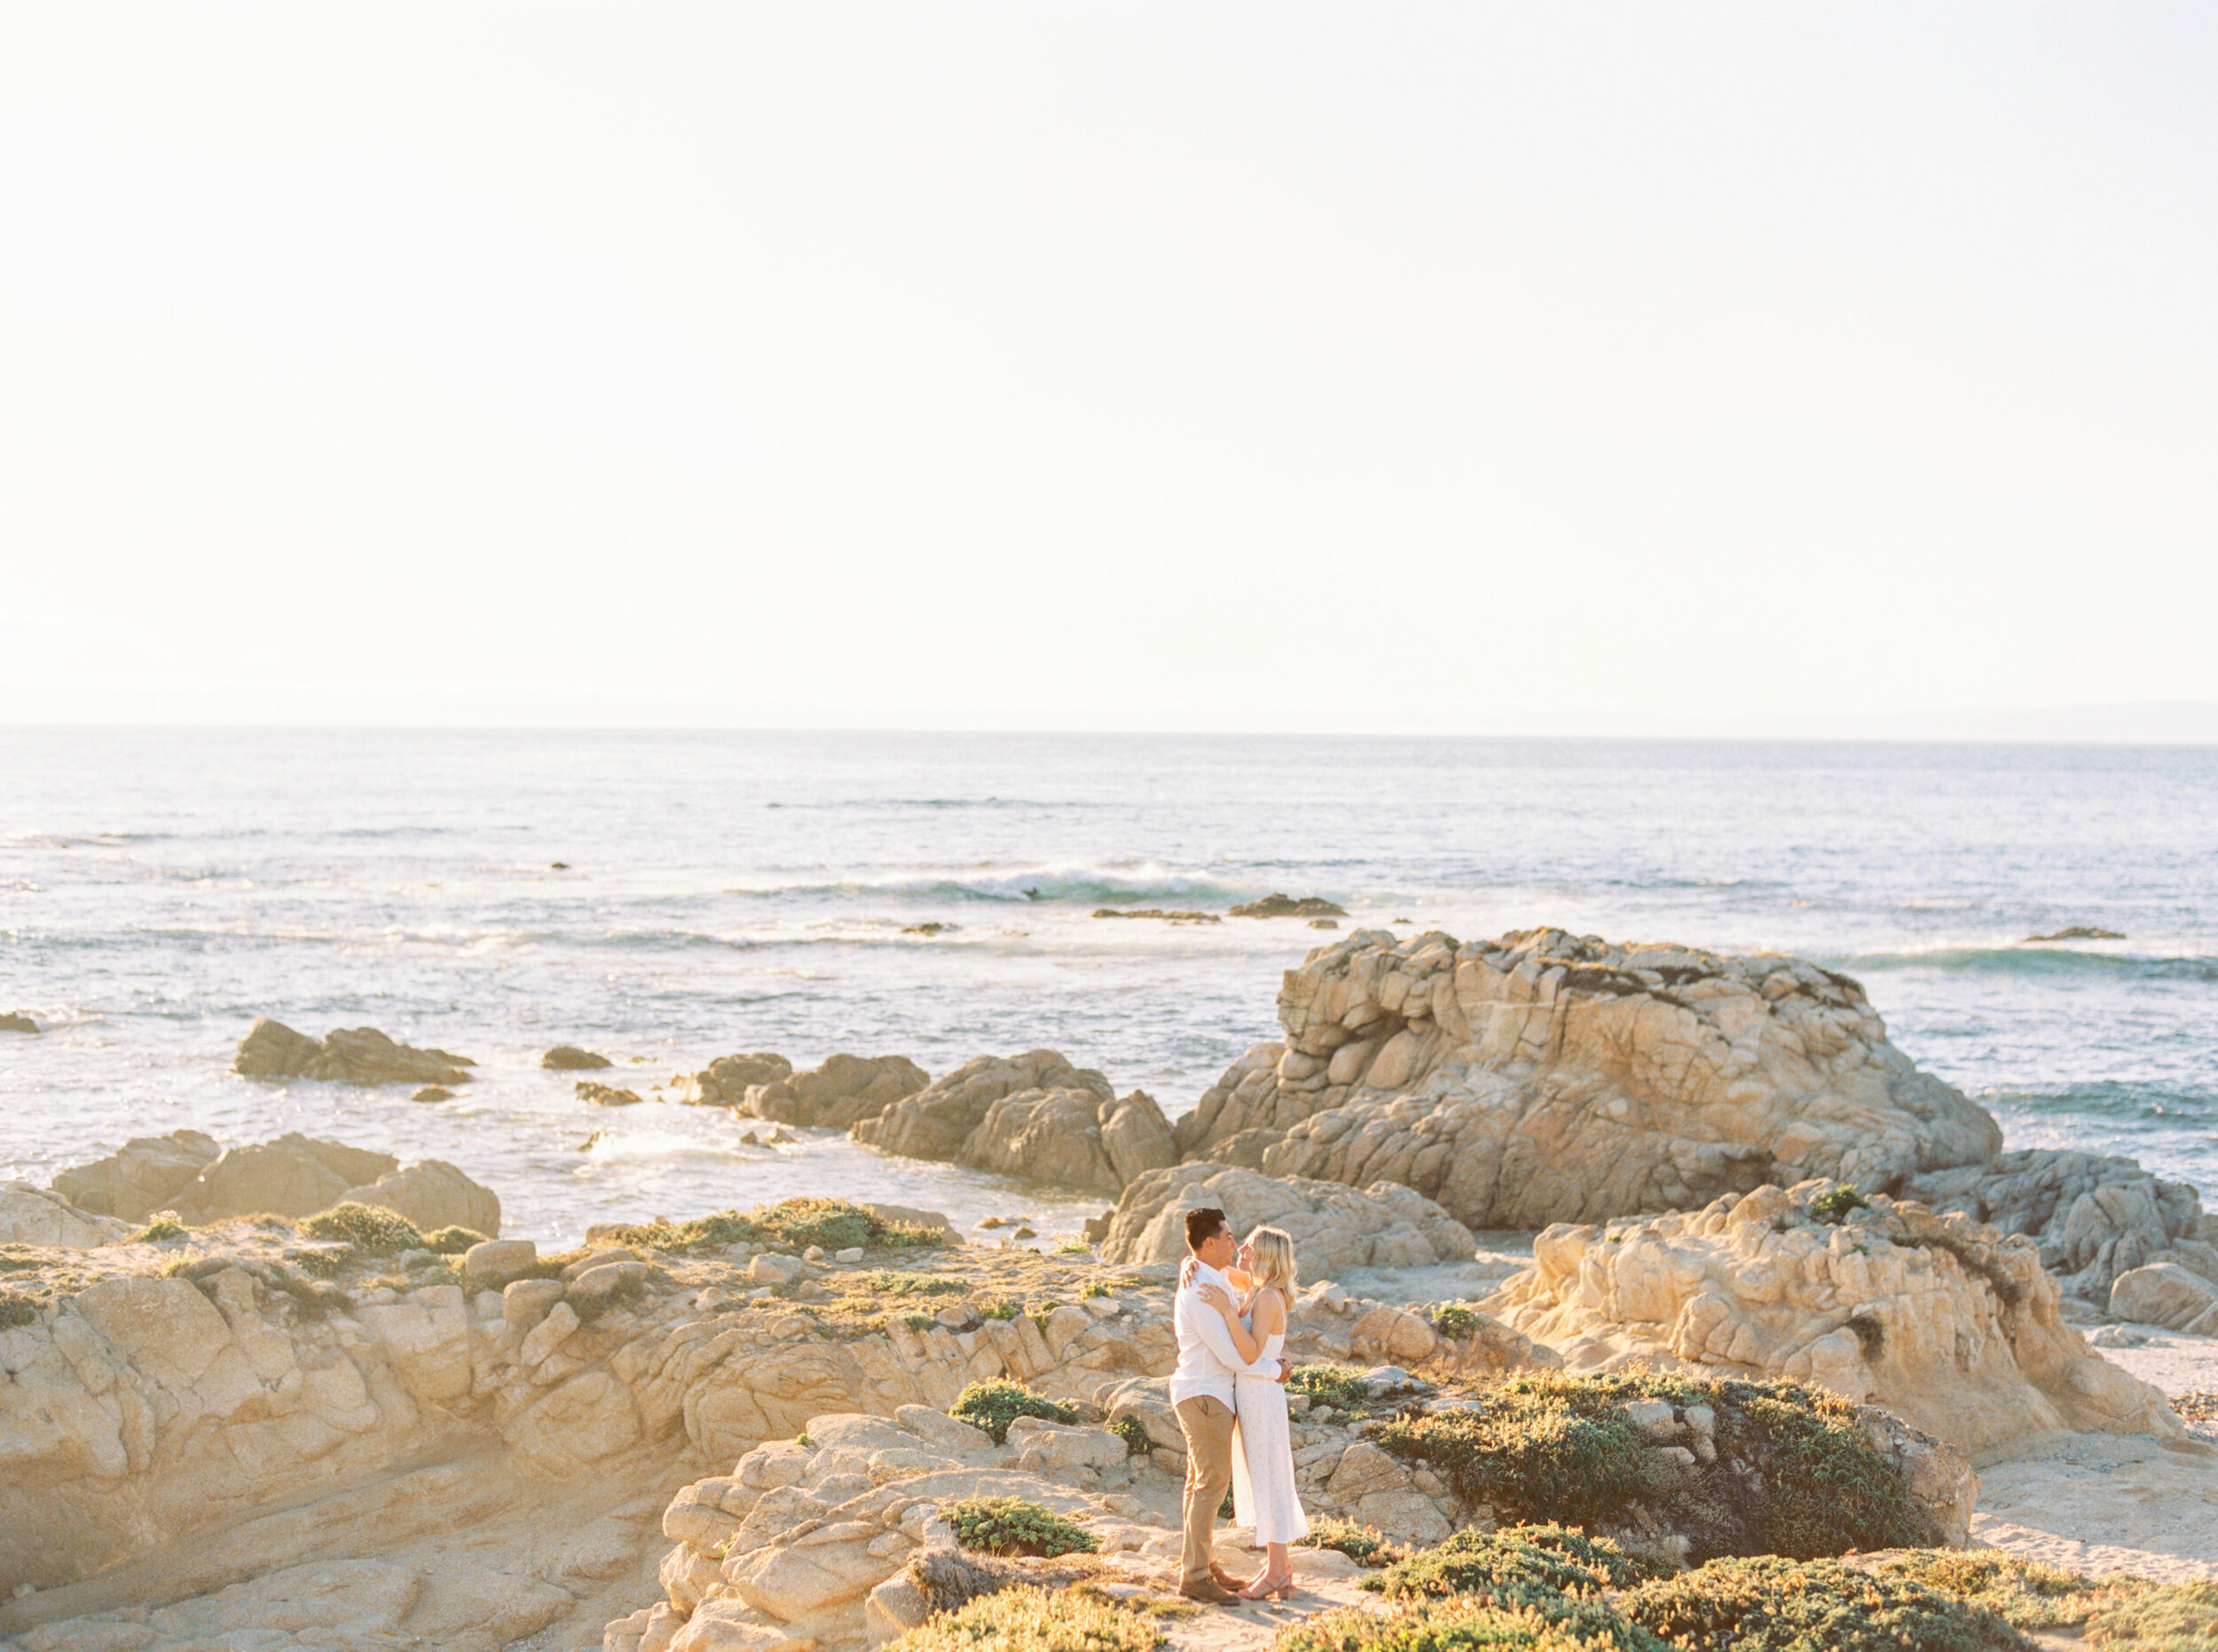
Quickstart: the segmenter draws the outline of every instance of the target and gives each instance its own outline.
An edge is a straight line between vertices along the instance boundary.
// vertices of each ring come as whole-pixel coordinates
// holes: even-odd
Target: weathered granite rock
[[[83,1211],[141,1223],[155,1210],[165,1208],[223,1150],[214,1138],[194,1130],[178,1130],[166,1137],[137,1137],[104,1159],[63,1170],[51,1183],[53,1189]]]
[[[1138,1090],[1119,1099],[1102,1074],[1075,1067],[1056,1051],[1039,1049],[1014,1058],[979,1057],[852,1128],[855,1139],[907,1157],[954,1160],[980,1168],[1116,1194],[1135,1176],[1175,1164],[1178,1154],[1168,1126],[1152,1099]]]
[[[2119,1276],[2109,1293],[2109,1312],[2115,1318],[2204,1335],[2218,1335],[2218,1286],[2200,1274],[2175,1263],[2162,1262],[2134,1269]]]
[[[1616,947],[1547,929],[1467,945],[1435,932],[1397,942],[1389,932],[1358,931],[1288,972],[1278,1002],[1286,1042],[1253,1047],[1178,1126],[1178,1145],[1187,1155],[1360,1186],[1389,1180],[1414,1187],[1472,1226],[1527,1226],[1699,1205],[1720,1194],[1823,1173],[1878,1189],[1920,1171],[1987,1161],[2000,1146],[2000,1129],[1985,1112],[1898,1052],[1856,983],[1785,956],[1728,957],[1672,946]]]
[[[603,1106],[622,1106],[641,1105],[644,1098],[634,1090],[613,1086],[589,1080],[580,1080],[574,1084],[574,1093],[578,1100],[593,1105]]]
[[[817,1068],[748,1086],[737,1105],[742,1113],[790,1125],[847,1129],[862,1119],[877,1117],[888,1106],[922,1090],[929,1082],[928,1074],[904,1056],[861,1057],[836,1053]]]
[[[1322,897],[1310,896],[1297,899],[1280,893],[1275,892],[1255,901],[1231,907],[1230,915],[1236,917],[1265,918],[1286,916],[1306,918],[1336,918],[1349,916],[1344,908]]]
[[[134,1231],[129,1223],[78,1209],[59,1194],[22,1181],[0,1182],[0,1243],[68,1249],[88,1249],[127,1240]]]
[[[376,1028],[338,1029],[328,1034],[320,1043],[269,1018],[257,1019],[239,1045],[232,1070],[245,1076],[272,1079],[304,1078],[363,1085],[398,1082],[449,1086],[468,1081],[470,1059],[436,1049],[420,1049],[398,1043]]]
[[[2059,1315],[2060,1292],[2028,1239],[1881,1196],[1832,1222],[1821,1214],[1839,1184],[1816,1179],[1787,1190],[1772,1185],[1693,1211],[1603,1227],[1555,1224],[1535,1242],[1536,1265],[1482,1305],[1579,1370],[1637,1360],[1789,1378],[1885,1405],[1977,1461],[2058,1429],[2184,1436],[2163,1394],[2102,1359]]]
[[[1336,1183],[1266,1176],[1250,1170],[1199,1163],[1150,1171],[1126,1186],[1101,1244],[1104,1259],[1116,1263],[1176,1262],[1186,1255],[1183,1216],[1187,1210],[1213,1205],[1223,1208],[1237,1234],[1262,1224],[1281,1227],[1294,1238],[1303,1278],[1329,1278],[1350,1268],[1419,1266],[1472,1258],[1476,1249],[1470,1231],[1434,1202],[1402,1185],[1380,1182],[1362,1192]]]
[[[43,1030],[32,1017],[20,1012],[0,1013],[0,1031],[32,1034],[39,1034]]]
[[[542,1055],[539,1064],[542,1069],[560,1071],[598,1070],[610,1067],[613,1064],[609,1058],[577,1046],[564,1044],[552,1047]]]
[[[339,1203],[351,1189],[371,1184],[399,1167],[393,1156],[289,1133],[271,1142],[226,1149],[174,1195],[169,1206],[185,1223],[199,1225],[232,1216],[266,1212],[287,1216],[305,1216]]]
[[[737,1106],[751,1086],[773,1083],[792,1074],[792,1064],[783,1056],[762,1051],[718,1058],[704,1069],[692,1075],[680,1075],[673,1082],[674,1098],[688,1105]]]
[[[370,1183],[345,1190],[334,1202],[350,1201],[393,1209],[409,1220],[421,1233],[429,1234],[444,1227],[459,1226],[491,1239],[498,1239],[501,1220],[501,1205],[496,1194],[444,1160],[427,1160],[408,1167],[387,1171]]]
[[[1903,1183],[1899,1193],[1940,1211],[1960,1211],[1978,1222],[2036,1239],[2044,1265],[2062,1277],[2065,1290],[2101,1302],[2118,1277],[2179,1248],[2188,1263],[2218,1280],[2218,1250],[2207,1253],[2192,1238],[2201,1215],[2199,1196],[2190,1184],[2158,1179],[2132,1160],[2067,1150],[2018,1150],[2000,1154],[1987,1163],[1918,1175]]]

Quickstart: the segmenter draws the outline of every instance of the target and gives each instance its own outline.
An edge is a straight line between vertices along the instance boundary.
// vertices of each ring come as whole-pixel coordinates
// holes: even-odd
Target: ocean
[[[823,1133],[773,1149],[740,1141],[751,1121],[665,1101],[599,1109],[536,1059],[558,1041],[600,1050],[643,1092],[733,1050],[774,1050],[806,1066],[835,1051],[908,1054],[936,1076],[974,1055],[1050,1047],[1183,1113],[1234,1055],[1275,1033],[1279,973],[1330,936],[1289,919],[1184,925],[1094,917],[1098,908],[1224,909],[1275,890],[1339,901],[1358,925],[1484,936],[1545,923],[1608,938],[1798,953],[1860,979],[1900,1048],[1999,1115],[2010,1146],[2078,1146],[2121,1154],[2218,1193],[2218,748],[948,734],[0,728],[0,1004],[51,1026],[41,1036],[0,1034],[0,1174],[39,1180],[139,1135],[193,1126],[232,1143],[295,1130],[456,1164],[500,1193],[512,1232],[567,1244],[593,1222],[688,1215],[801,1192],[836,1192],[1067,1229],[1101,1200],[876,1153]],[[359,1024],[476,1058],[478,1077],[450,1103],[413,1104],[405,1090],[254,1082],[227,1071],[237,1040],[260,1014],[313,1034]],[[2074,924],[2119,932],[2120,940],[2030,941]]]

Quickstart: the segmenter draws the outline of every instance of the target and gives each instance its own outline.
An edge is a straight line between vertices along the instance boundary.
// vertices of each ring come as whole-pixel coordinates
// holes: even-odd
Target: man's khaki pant
[[[1184,1545],[1182,1554],[1182,1585],[1190,1586],[1211,1581],[1214,1556],[1214,1532],[1220,1506],[1232,1482],[1231,1453],[1235,1418],[1233,1408],[1214,1396],[1201,1396],[1177,1404],[1174,1408],[1187,1445],[1187,1466],[1184,1493]]]

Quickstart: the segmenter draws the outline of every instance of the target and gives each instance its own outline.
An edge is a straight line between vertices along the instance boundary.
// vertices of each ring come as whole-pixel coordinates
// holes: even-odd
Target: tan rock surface
[[[263,1212],[291,1216],[307,1215],[332,1207],[356,1186],[371,1184],[399,1166],[392,1156],[290,1133],[271,1142],[227,1148],[174,1195],[169,1206],[188,1224],[202,1224],[228,1217]]]
[[[369,1184],[344,1190],[337,1202],[351,1201],[394,1209],[427,1235],[446,1226],[460,1226],[491,1239],[499,1237],[502,1209],[498,1196],[444,1160],[427,1160],[403,1168],[389,1170]]]
[[[748,1086],[736,1104],[743,1113],[790,1125],[846,1130],[862,1119],[877,1117],[888,1106],[925,1088],[930,1076],[914,1062],[901,1056],[861,1057],[836,1053],[816,1068]]]
[[[338,1029],[319,1042],[272,1019],[257,1019],[239,1046],[232,1070],[245,1076],[270,1079],[304,1078],[362,1085],[394,1082],[449,1086],[468,1080],[470,1059],[436,1049],[420,1049],[398,1043],[376,1028]]]
[[[2029,1240],[1910,1203],[1878,1199],[1832,1223],[1813,1210],[1838,1184],[1817,1179],[1789,1190],[1770,1187],[1699,1210],[1602,1227],[1557,1224],[1535,1241],[1536,1264],[1483,1305],[1511,1326],[1553,1349],[1575,1371],[1640,1361],[1805,1381],[1889,1407],[1980,1463],[2064,1431],[2141,1433],[2181,1440],[2184,1430],[2160,1393],[2103,1359],[2059,1314],[2060,1292]]]
[[[1335,1183],[1267,1176],[1247,1169],[1200,1162],[1148,1171],[1125,1188],[1100,1247],[1105,1261],[1144,1263],[1180,1261],[1186,1254],[1183,1217],[1190,1208],[1221,1207],[1238,1234],[1262,1224],[1281,1227],[1294,1238],[1302,1279],[1328,1278],[1352,1268],[1400,1268],[1470,1259],[1476,1253],[1472,1233],[1437,1205],[1402,1185],[1382,1183],[1361,1191]]]
[[[179,1130],[164,1137],[135,1137],[115,1152],[96,1161],[66,1169],[53,1179],[52,1188],[83,1211],[140,1223],[156,1210],[164,1208],[223,1151],[216,1139],[195,1130]]]
[[[1039,1049],[1014,1058],[979,1057],[852,1128],[854,1139],[906,1157],[948,1160],[1046,1182],[1115,1195],[1144,1172],[1173,1165],[1178,1156],[1169,1127],[1152,1098],[1137,1090],[1120,1099],[1101,1073],[1075,1067],[1056,1051]]]
[[[1875,1187],[1916,1172],[1989,1160],[2002,1139],[1989,1115],[1900,1055],[1856,983],[1785,956],[1729,957],[1673,946],[1620,947],[1538,929],[1468,945],[1436,932],[1398,941],[1388,932],[1358,931],[1288,971],[1278,1003],[1286,1041],[1252,1048],[1178,1126],[1178,1144],[1188,1155],[1355,1185],[1393,1180],[1415,1188],[1472,1226],[1522,1226],[1692,1206],[1773,1181],[1829,1174]]]
[[[134,1229],[126,1222],[80,1210],[59,1194],[20,1181],[0,1183],[0,1244],[71,1249],[88,1249],[129,1239]]]

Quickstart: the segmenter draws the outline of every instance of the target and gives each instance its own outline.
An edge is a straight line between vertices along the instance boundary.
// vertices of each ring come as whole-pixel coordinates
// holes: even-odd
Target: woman
[[[1292,1586],[1289,1546],[1305,1535],[1310,1528],[1297,1492],[1284,1386],[1277,1382],[1242,1374],[1236,1379],[1237,1428],[1241,1448],[1233,1454],[1233,1488],[1237,1519],[1254,1527],[1255,1540],[1266,1550],[1265,1566],[1239,1593],[1245,1598],[1285,1597]],[[1251,1362],[1278,1357],[1284,1343],[1289,1307],[1296,1288],[1295,1256],[1291,1236],[1278,1228],[1258,1227],[1249,1235],[1229,1277],[1247,1296],[1241,1305],[1213,1283],[1200,1286],[1201,1300],[1220,1312],[1242,1357]]]

